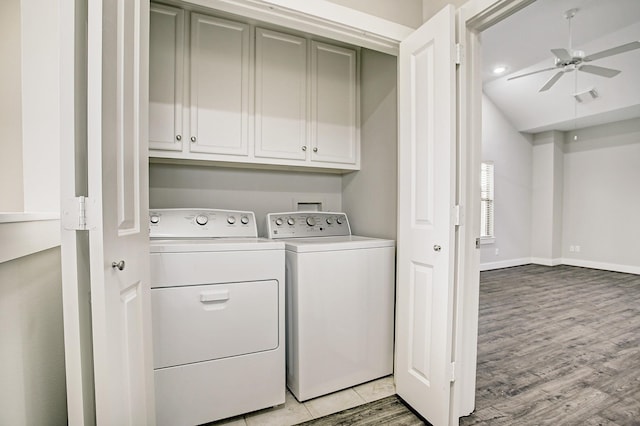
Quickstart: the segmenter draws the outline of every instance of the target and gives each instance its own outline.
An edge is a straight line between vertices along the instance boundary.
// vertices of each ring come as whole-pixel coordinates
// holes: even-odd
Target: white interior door
[[[149,2],[145,0],[103,0],[89,2],[88,14],[87,121],[89,221],[93,222],[89,234],[92,324],[96,411],[96,422],[101,425],[143,425],[156,423],[154,413],[148,239],[148,42]]]
[[[399,64],[399,177],[398,243],[395,376],[397,393],[417,411],[435,426],[447,425],[458,419],[450,419],[450,404],[453,375],[452,345],[453,325],[455,229],[452,217],[455,202],[456,120],[454,7],[449,5],[400,43]]]

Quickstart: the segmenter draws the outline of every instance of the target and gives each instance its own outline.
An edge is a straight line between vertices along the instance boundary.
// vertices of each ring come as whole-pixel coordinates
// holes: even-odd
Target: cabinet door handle
[[[195,138],[197,137],[193,136],[190,138],[192,143],[195,143],[197,139]]]
[[[181,135],[176,135],[176,139],[177,141],[181,141],[182,138]]]
[[[318,148],[316,147],[314,147],[313,150],[313,152],[318,152]]]
[[[306,146],[302,146],[302,151],[306,151],[307,149],[307,147]]]

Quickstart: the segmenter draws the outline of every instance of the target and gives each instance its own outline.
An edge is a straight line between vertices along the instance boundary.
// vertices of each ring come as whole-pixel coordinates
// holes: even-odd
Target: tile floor
[[[298,402],[287,389],[286,402],[282,405],[208,424],[212,426],[290,426],[357,406],[395,394],[395,388],[392,375],[324,396],[309,400],[303,403]]]

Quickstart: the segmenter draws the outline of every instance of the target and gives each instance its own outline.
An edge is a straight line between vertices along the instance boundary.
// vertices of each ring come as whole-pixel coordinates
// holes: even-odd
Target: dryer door
[[[154,364],[155,369],[271,350],[278,347],[278,282],[274,280],[163,288],[152,289]]]

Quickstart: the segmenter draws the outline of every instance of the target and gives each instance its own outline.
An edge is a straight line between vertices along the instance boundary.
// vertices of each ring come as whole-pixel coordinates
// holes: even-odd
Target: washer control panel
[[[331,236],[347,236],[352,235],[346,213],[308,211],[297,211],[295,212],[271,213],[267,215],[267,221],[268,237],[273,239],[284,238],[297,238]]]
[[[150,209],[149,214],[150,238],[218,238],[257,237],[257,229],[254,212],[242,211],[215,209],[193,209],[189,208],[179,209]]]

